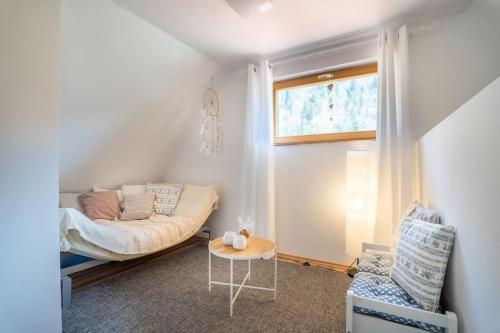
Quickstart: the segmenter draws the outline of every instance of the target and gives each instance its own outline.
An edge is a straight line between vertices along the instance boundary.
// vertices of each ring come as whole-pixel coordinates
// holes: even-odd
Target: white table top
[[[248,244],[246,248],[242,250],[236,250],[231,246],[223,244],[223,238],[219,238],[214,240],[210,242],[208,248],[211,253],[216,256],[227,259],[241,260],[258,259],[269,259],[274,256],[276,251],[274,243],[266,239],[261,238],[253,236],[247,239]]]

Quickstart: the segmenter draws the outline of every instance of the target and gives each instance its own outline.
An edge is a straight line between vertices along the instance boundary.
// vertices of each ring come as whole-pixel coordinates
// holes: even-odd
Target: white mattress
[[[61,208],[61,250],[102,260],[122,261],[139,257],[162,250],[175,245],[193,236],[203,225],[213,210],[216,209],[219,197],[213,186],[185,185],[176,209],[175,215],[169,216],[156,215],[148,220],[125,221],[89,220],[74,209]]]

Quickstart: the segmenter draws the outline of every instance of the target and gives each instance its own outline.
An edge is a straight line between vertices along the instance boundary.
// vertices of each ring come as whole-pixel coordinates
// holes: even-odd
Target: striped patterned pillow
[[[447,264],[454,243],[455,233],[455,227],[429,223],[419,220],[408,218],[402,222],[400,229],[394,252],[394,262],[391,273],[391,278],[396,282],[420,305],[426,310],[435,312],[439,311],[439,305],[441,290],[443,286]]]
[[[169,183],[157,184],[152,184],[148,183],[146,186],[146,191],[151,192],[156,194],[156,198],[154,204],[154,210],[156,214],[165,215],[173,215],[184,186],[181,184],[173,184]]]

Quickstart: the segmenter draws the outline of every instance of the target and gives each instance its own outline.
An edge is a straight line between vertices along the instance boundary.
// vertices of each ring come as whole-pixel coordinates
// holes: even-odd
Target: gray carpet
[[[345,274],[278,261],[278,299],[274,302],[272,292],[243,289],[235,303],[233,318],[229,317],[229,289],[225,286],[212,286],[212,292],[208,293],[208,254],[206,246],[197,246],[183,252],[153,260],[138,268],[74,293],[71,306],[63,311],[63,328],[66,333],[83,332],[265,332],[345,332],[345,294],[350,278]],[[273,261],[252,261],[252,284],[272,287]],[[229,281],[229,262],[212,256],[214,280]],[[235,262],[235,279],[240,282],[246,272],[246,262]]]

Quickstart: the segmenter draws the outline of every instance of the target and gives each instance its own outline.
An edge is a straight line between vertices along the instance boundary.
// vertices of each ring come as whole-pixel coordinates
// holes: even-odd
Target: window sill
[[[331,134],[326,134],[306,135],[298,136],[278,137],[274,137],[274,145],[277,146],[283,145],[304,144],[342,141],[359,140],[376,139],[376,131],[360,131],[358,132],[337,133]]]

